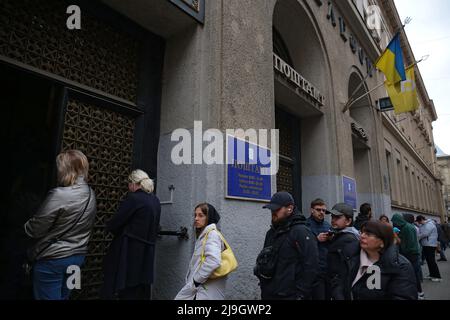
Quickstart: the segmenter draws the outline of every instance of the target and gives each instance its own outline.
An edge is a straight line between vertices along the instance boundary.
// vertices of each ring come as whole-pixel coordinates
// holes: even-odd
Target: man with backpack
[[[274,194],[270,202],[262,208],[270,209],[272,214],[272,224],[270,229],[266,235],[263,249],[257,258],[257,262],[253,272],[260,279],[261,295],[262,300],[300,300],[311,299],[312,288],[316,278],[317,273],[318,257],[317,240],[313,233],[306,226],[306,218],[300,213],[296,211],[295,203],[292,195],[287,192],[279,192]]]

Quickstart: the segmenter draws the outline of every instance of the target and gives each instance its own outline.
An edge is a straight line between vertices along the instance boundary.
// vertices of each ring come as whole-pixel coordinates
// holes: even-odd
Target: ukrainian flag
[[[390,83],[386,80],[385,85],[392,103],[394,107],[395,114],[398,114],[416,110],[420,106],[417,97],[417,93],[415,80],[414,65],[406,69],[406,80],[395,84]]]
[[[403,58],[400,40],[400,33],[397,33],[391,41],[387,47],[384,52],[377,61],[375,65],[380,70],[386,75],[387,81],[393,84],[406,80]]]

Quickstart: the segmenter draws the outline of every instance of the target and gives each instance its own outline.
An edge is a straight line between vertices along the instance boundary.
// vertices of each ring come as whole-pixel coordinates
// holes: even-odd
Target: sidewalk
[[[425,293],[425,300],[450,300],[450,261],[444,261],[442,262],[437,262],[442,278],[442,282],[438,283],[433,282],[430,280],[423,280],[422,286]],[[424,277],[429,274],[428,269],[426,262],[422,267]],[[450,257],[450,250],[446,250],[446,255],[448,260]],[[439,259],[439,255],[436,255],[436,260]]]

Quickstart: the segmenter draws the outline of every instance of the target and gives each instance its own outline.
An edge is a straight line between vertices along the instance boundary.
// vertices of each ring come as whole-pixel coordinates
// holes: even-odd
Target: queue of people
[[[395,214],[391,222],[387,216],[381,216],[378,221],[373,219],[371,206],[367,203],[361,205],[359,218],[354,217],[355,211],[349,204],[337,203],[331,210],[327,210],[325,202],[320,198],[311,202],[311,215],[306,221],[306,228],[310,229],[315,241],[311,241],[307,231],[300,232],[290,231],[293,227],[279,229],[279,226],[290,226],[294,220],[302,221],[301,214],[295,212],[296,207],[293,199],[287,192],[281,192],[274,195],[268,208],[272,210],[272,227],[267,234],[263,249],[257,259],[255,274],[260,281],[262,299],[355,300],[410,300],[425,299],[421,284],[420,249],[434,245],[434,231],[430,230],[431,224],[419,216],[411,221],[411,216]],[[290,263],[280,259],[282,243],[266,240],[281,232],[286,233],[284,242],[288,248],[290,243],[298,244],[298,258],[291,257]],[[435,249],[426,249],[426,256],[430,265],[430,278],[434,281],[439,274],[432,267]],[[291,286],[285,286],[286,281],[280,282],[280,276],[286,274],[289,269],[296,275],[291,275]],[[308,270],[308,279],[303,279],[301,271]],[[325,219],[326,214],[331,215],[331,226]],[[310,265],[317,265],[316,271],[311,270]],[[272,288],[268,296],[266,288]],[[313,253],[317,245],[317,255]],[[284,217],[284,223],[278,219]]]
[[[428,264],[431,281],[440,281],[441,277],[435,258],[436,247],[440,246],[442,260],[446,258],[444,252],[448,242],[448,225],[439,226],[422,216],[393,214],[392,223],[387,216],[380,217],[379,221],[374,220],[370,203],[361,204],[359,216],[355,219],[353,206],[340,202],[328,210],[325,201],[318,199],[312,200],[308,219],[299,211],[292,195],[287,192],[277,192],[263,208],[270,211],[272,222],[254,266],[254,275],[258,278],[262,300],[362,300],[423,299],[421,264],[422,251]],[[26,234],[35,241],[28,253],[32,267],[34,299],[64,300],[69,298],[70,290],[67,285],[67,266],[83,266],[96,214],[96,195],[88,184],[89,164],[85,155],[76,149],[60,153],[56,159],[59,187],[52,189],[38,211],[24,226]],[[158,234],[161,206],[154,192],[154,183],[144,171],[138,169],[131,172],[128,178],[128,193],[119,206],[116,213],[106,224],[106,230],[114,236],[104,260],[104,280],[101,292],[101,298],[127,300],[150,299],[154,273],[155,242]],[[195,231],[195,244],[191,260],[188,266],[184,284],[174,299],[180,300],[224,300],[228,275],[238,267],[238,262],[230,246],[219,228],[220,215],[212,204],[204,202],[197,205],[193,211],[193,224]],[[331,215],[331,224],[324,218]]]
[[[68,300],[71,291],[67,283],[69,275],[68,267],[81,267],[84,262],[96,214],[96,195],[88,184],[89,174],[89,163],[87,158],[80,150],[68,150],[59,154],[56,159],[58,187],[51,190],[37,212],[24,226],[25,232],[34,242],[28,251],[28,262],[23,265],[32,270],[33,288],[34,298],[38,300]],[[156,238],[159,226],[160,208],[159,200],[153,193],[153,182],[143,170],[135,170],[129,176],[129,193],[120,205],[115,215],[106,225],[106,230],[112,233],[114,237],[104,261],[104,283],[101,294],[103,298],[134,299],[150,299],[150,286],[153,281],[153,267]]]

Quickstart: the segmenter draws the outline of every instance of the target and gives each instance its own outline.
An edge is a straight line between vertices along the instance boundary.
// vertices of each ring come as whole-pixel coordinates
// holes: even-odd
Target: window
[[[396,167],[398,175],[398,188],[399,194],[398,192],[399,198],[399,203],[403,203],[401,204],[404,205],[406,204],[405,193],[405,186],[406,188],[404,181],[402,166],[401,162],[400,157],[396,159]]]
[[[392,201],[394,200],[393,191],[393,186],[392,188],[393,183],[392,178],[392,164],[391,166],[392,160],[391,154],[387,149],[386,151],[386,156],[387,170],[388,176],[389,188],[390,196]]]
[[[292,67],[295,68],[287,47],[281,35],[277,30],[277,29],[273,28],[273,52],[277,55],[288,64]]]
[[[407,205],[408,206],[412,206],[412,193],[410,175],[409,169],[406,161],[405,170],[405,174],[404,178],[406,183],[405,197],[405,201]]]
[[[412,168],[411,171],[411,189],[412,199],[411,203],[412,207],[417,208],[418,206],[417,187],[417,181],[415,178],[414,168]]]

